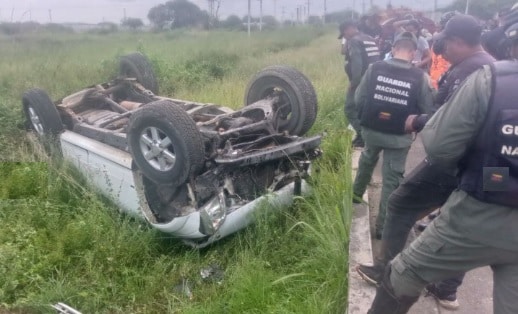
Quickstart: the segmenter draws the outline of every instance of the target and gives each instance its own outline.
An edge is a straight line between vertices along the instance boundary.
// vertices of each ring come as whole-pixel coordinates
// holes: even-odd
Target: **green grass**
[[[49,184],[44,193],[25,193],[23,199],[0,201],[0,310],[28,313],[53,313],[48,304],[64,302],[86,313],[343,313],[346,307],[348,230],[350,218],[350,139],[343,114],[343,100],[346,81],[336,39],[332,30],[299,28],[255,35],[250,39],[244,34],[232,32],[181,32],[165,34],[117,34],[101,36],[83,34],[0,37],[0,162],[45,162],[48,166],[41,170]],[[88,189],[82,177],[75,170],[34,150],[22,129],[21,93],[36,86],[47,90],[54,100],[95,83],[105,81],[116,73],[118,56],[136,50],[146,53],[157,69],[162,95],[224,105],[235,108],[242,106],[246,82],[258,70],[271,64],[289,64],[304,72],[314,84],[319,98],[319,113],[311,134],[326,132],[322,147],[324,154],[314,165],[312,181],[314,192],[310,197],[297,199],[292,207],[265,211],[258,215],[256,224],[203,250],[194,250],[132,218],[119,215],[116,207]],[[3,180],[0,191],[38,183],[43,179],[36,175]],[[203,280],[199,270],[216,263],[224,272],[223,280]],[[188,295],[181,287],[186,281],[193,295]]]

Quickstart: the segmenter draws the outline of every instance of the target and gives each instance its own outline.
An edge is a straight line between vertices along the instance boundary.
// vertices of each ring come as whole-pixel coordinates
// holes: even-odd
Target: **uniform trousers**
[[[357,196],[361,196],[365,193],[367,186],[370,182],[372,177],[373,171],[379,159],[379,155],[383,150],[382,179],[382,185],[379,212],[376,221],[376,228],[377,232],[382,232],[385,221],[387,202],[389,196],[398,186],[403,178],[407,156],[410,146],[402,148],[392,148],[372,144],[366,141],[365,146],[361,154],[359,161],[359,165],[353,185],[353,193]]]
[[[407,175],[399,186],[390,196],[388,200],[386,219],[383,231],[382,238],[385,244],[381,253],[376,259],[379,264],[385,265],[389,262],[398,254],[402,251],[406,243],[409,233],[415,222],[443,205],[451,194],[456,188],[458,184],[456,176],[454,174],[446,172],[443,169],[431,164],[425,159],[419,164]],[[447,296],[457,292],[457,288],[462,284],[464,273],[436,284],[437,288],[441,296]]]
[[[394,259],[391,264],[390,280],[396,296],[418,296],[427,283],[436,282],[459,275],[472,269],[488,265],[492,267],[494,284],[493,296],[494,314],[513,314],[518,313],[518,250],[506,250],[471,239],[457,227],[462,225],[462,221],[453,221],[450,217],[450,209],[457,211],[468,211],[473,202],[464,191],[454,191],[442,208],[441,213],[412,244]],[[489,203],[487,211],[492,209]],[[483,223],[491,223],[490,220]]]
[[[359,113],[356,106],[354,99],[355,89],[354,89],[350,87],[347,90],[345,100],[345,107],[344,109],[345,115],[349,123],[355,131],[358,136],[361,137],[361,130],[359,118]]]

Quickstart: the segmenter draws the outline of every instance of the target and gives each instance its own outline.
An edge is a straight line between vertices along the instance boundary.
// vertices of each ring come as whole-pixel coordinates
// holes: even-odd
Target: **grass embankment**
[[[0,308],[29,313],[51,312],[49,304],[63,301],[87,313],[343,313],[346,304],[348,224],[350,217],[350,136],[346,130],[342,107],[345,79],[334,33],[308,29],[296,29],[255,35],[250,39],[240,33],[119,34],[101,37],[90,35],[68,35],[64,37],[0,38],[0,146],[2,161],[40,161],[45,158],[32,153],[19,126],[21,122],[20,97],[24,90],[34,87],[45,88],[54,100],[112,76],[117,70],[116,56],[139,49],[147,54],[158,69],[161,94],[178,98],[221,104],[236,108],[242,105],[246,82],[258,70],[271,64],[290,64],[301,70],[311,79],[317,91],[320,105],[317,121],[310,133],[328,132],[322,145],[325,154],[313,167],[314,194],[282,212],[275,211],[259,215],[257,224],[204,250],[193,250],[137,221],[118,215],[116,208],[86,188],[81,178],[75,172],[49,162],[51,170],[40,176],[12,177],[0,182],[0,192],[31,184],[48,177],[49,189],[24,199],[0,201]],[[222,280],[202,280],[200,270],[216,263],[225,272]],[[190,298],[181,284],[187,283],[192,293]],[[19,196],[28,194],[21,188]]]

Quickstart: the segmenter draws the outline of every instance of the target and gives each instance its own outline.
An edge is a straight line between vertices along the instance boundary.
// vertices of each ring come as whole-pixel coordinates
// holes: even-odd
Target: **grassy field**
[[[343,313],[346,306],[348,229],[350,218],[350,137],[343,114],[343,100],[346,81],[334,29],[309,29],[301,28],[258,34],[249,39],[242,33],[220,32],[181,32],[165,34],[59,35],[42,34],[17,37],[0,37],[0,157],[1,164],[0,200],[0,312],[31,313],[52,313],[50,304],[64,302],[85,313]],[[297,200],[295,205],[282,211],[267,211],[257,217],[257,224],[206,249],[194,250],[130,218],[119,215],[116,208],[88,189],[80,176],[65,165],[58,165],[32,149],[22,129],[21,95],[26,89],[37,87],[47,90],[54,100],[94,83],[105,81],[117,73],[117,56],[136,50],[147,53],[158,71],[161,95],[220,104],[236,108],[242,107],[245,84],[255,72],[268,65],[290,64],[306,74],[315,86],[319,101],[318,119],[310,133],[327,133],[322,146],[325,155],[316,162],[313,178],[314,192],[311,197]],[[217,264],[223,275],[205,280],[200,275],[200,270]],[[43,182],[48,182],[48,189],[34,189]]]

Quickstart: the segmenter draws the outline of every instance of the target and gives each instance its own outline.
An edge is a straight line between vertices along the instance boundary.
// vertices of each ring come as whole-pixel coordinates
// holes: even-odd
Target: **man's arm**
[[[396,34],[405,31],[404,26],[408,24],[411,21],[408,19],[403,20],[397,21],[392,24]]]
[[[362,78],[362,71],[364,66],[363,63],[362,52],[362,48],[357,40],[350,40],[350,43],[348,47],[350,59],[348,61],[350,65],[350,71],[351,77],[349,77],[350,83],[350,88],[355,89],[359,84]]]
[[[484,122],[487,111],[491,90],[491,69],[486,65],[483,69],[477,71],[466,79],[451,99],[439,109],[426,125],[421,133],[424,146],[430,162],[443,165],[448,168],[456,168],[458,162],[464,155],[469,147],[473,142]]]
[[[434,113],[434,100],[436,91],[433,87],[430,76],[428,74],[424,73],[423,81],[421,86],[420,97],[418,104],[418,106],[420,113],[419,115],[410,115],[407,119],[405,126],[405,131],[409,133],[414,132],[419,132],[421,131],[431,115]]]
[[[345,38],[342,38],[341,43],[341,53],[342,55],[346,55],[347,49],[347,43]]]
[[[428,74],[424,73],[421,87],[420,98],[418,105],[421,114],[430,114],[432,111],[434,102],[435,90],[433,87],[430,76]]]
[[[368,82],[370,78],[372,71],[372,65],[369,65],[369,66],[356,89],[354,97],[355,102],[358,112],[361,112],[362,107],[364,106],[367,100],[368,86]]]
[[[420,68],[426,69],[431,61],[431,57],[432,59],[430,48],[423,50],[422,60],[415,65]]]

